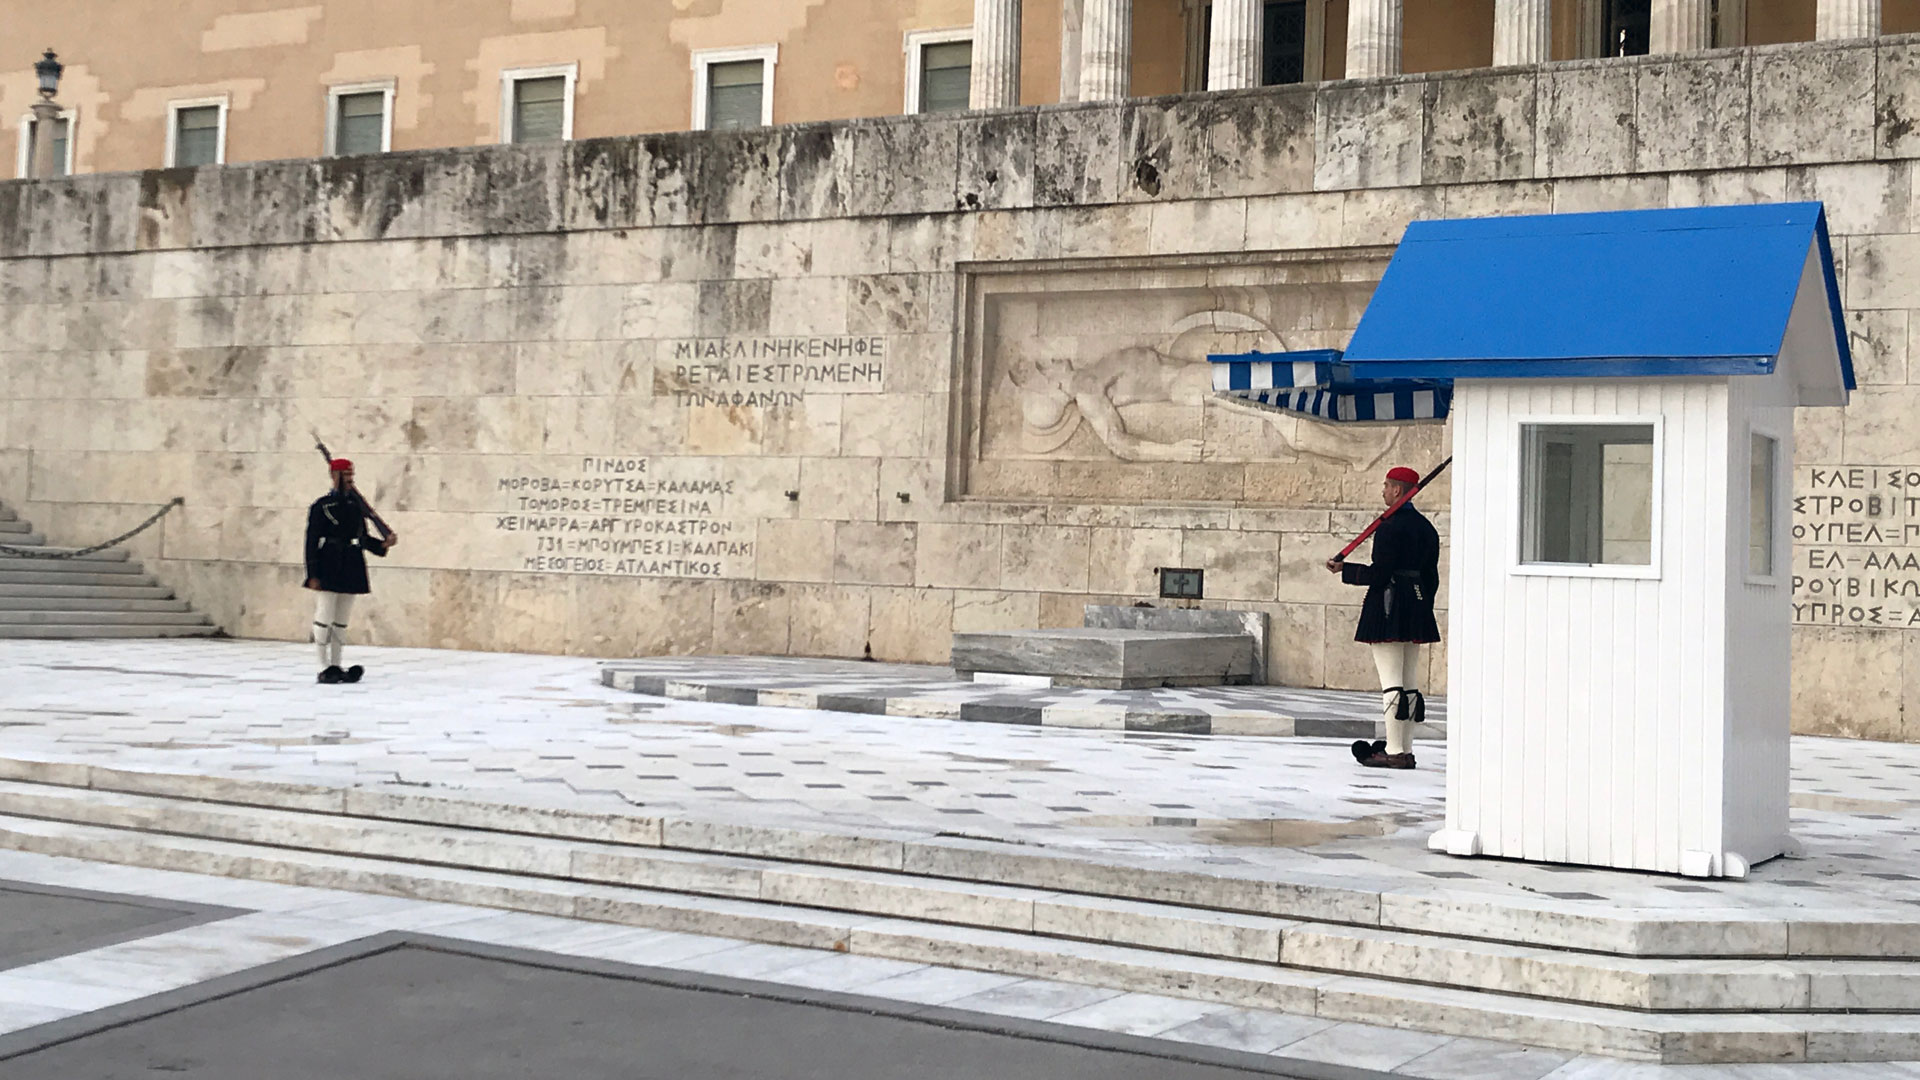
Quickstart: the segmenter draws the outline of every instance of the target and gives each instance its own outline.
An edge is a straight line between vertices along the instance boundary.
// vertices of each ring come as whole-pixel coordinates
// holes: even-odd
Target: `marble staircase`
[[[494,801],[482,794],[375,785],[348,787],[0,758],[0,847],[154,867],[500,907],[1024,975],[1667,1063],[1920,1059],[1920,920],[1851,922],[1816,913],[1598,911],[1585,914],[1436,887],[1423,895],[1384,894],[1308,880],[1282,881],[1105,864],[1055,852],[943,834],[843,834]]]
[[[0,638],[136,638],[216,635],[218,628],[154,579],[124,549],[111,549],[80,558],[50,559],[0,555]],[[0,545],[58,552],[13,511],[0,504]]]

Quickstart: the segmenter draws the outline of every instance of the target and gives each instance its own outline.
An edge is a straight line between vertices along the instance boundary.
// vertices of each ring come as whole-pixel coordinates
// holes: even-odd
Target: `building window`
[[[391,109],[394,87],[392,83],[333,87],[329,89],[329,108],[327,132],[327,154],[343,156],[383,153],[391,149]]]
[[[565,140],[573,138],[573,102],[578,65],[570,65],[510,70],[502,73],[502,110],[501,123],[502,141],[515,144]]]
[[[1593,567],[1650,567],[1654,566],[1657,468],[1654,424],[1650,423],[1530,423],[1521,425],[1521,564],[1530,566]]]
[[[74,156],[72,133],[75,126],[73,110],[63,110],[56,120],[53,131],[54,147],[54,175],[65,176],[72,173]],[[34,168],[38,122],[29,113],[20,120],[17,161],[17,175],[22,178],[32,177]]]
[[[970,28],[953,30],[913,32],[906,36],[907,73],[905,111],[910,114],[966,110],[970,104],[972,33]]]
[[[192,167],[224,163],[227,114],[227,101],[223,98],[171,103],[166,162],[168,167]]]
[[[1752,434],[1750,447],[1748,576],[1755,578],[1769,579],[1775,577],[1774,526],[1777,512],[1775,476],[1778,442],[1773,438],[1756,432]]]
[[[1605,0],[1603,44],[1605,51],[1603,55],[1612,57],[1647,55],[1650,50],[1651,0]]]
[[[1262,60],[1261,85],[1288,85],[1319,81],[1323,76],[1323,54],[1327,0],[1266,0],[1262,14]],[[1189,8],[1189,67],[1186,90],[1197,91],[1206,89],[1211,46],[1211,3],[1199,3]]]
[[[777,59],[777,45],[739,49],[698,51],[693,54],[693,69],[695,81],[693,127],[697,130],[735,130],[772,124],[773,75]]]
[[[1305,0],[1270,0],[1264,5],[1262,85],[1298,84],[1305,81],[1307,42],[1307,5]]]

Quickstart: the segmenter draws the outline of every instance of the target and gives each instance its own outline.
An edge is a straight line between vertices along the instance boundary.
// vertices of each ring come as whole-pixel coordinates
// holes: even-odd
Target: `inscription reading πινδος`
[[[1793,554],[1791,568],[1793,619],[1796,624],[1895,629],[1920,629],[1920,466],[1810,466],[1797,469],[1792,515]]]
[[[582,457],[552,472],[525,472],[496,479],[499,508],[493,515],[495,532],[525,538],[513,568],[525,572],[665,577],[725,578],[751,576],[754,539],[752,525],[739,520],[728,505],[738,490],[734,479],[714,475],[712,463],[631,457]]]

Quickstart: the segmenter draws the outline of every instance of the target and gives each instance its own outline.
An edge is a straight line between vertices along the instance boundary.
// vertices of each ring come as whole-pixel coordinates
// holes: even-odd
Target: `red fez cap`
[[[1420,481],[1420,475],[1411,468],[1402,466],[1390,469],[1386,476],[1388,480],[1416,486]]]
[[[336,472],[349,471],[354,468],[353,464],[350,460],[343,458],[338,458],[330,460],[330,472]]]

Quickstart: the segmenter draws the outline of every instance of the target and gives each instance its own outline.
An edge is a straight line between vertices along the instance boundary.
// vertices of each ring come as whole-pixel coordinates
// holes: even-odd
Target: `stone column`
[[[1498,66],[1545,63],[1551,58],[1552,0],[1496,0],[1495,15],[1493,65]]]
[[[1008,108],[1020,105],[1021,0],[975,0],[970,79],[970,107],[976,109]]]
[[[1401,74],[1403,0],[1350,0],[1349,13],[1345,78],[1365,78]]]
[[[1209,54],[1206,90],[1230,90],[1261,86],[1263,39],[1263,0],[1213,0],[1209,36]]]
[[[1818,0],[1816,12],[1816,40],[1846,39],[1878,36],[1881,32],[1881,0]]]
[[[1082,0],[1080,83],[1079,101],[1119,100],[1129,96],[1132,52],[1132,0]]]
[[[1652,0],[1649,51],[1653,54],[1660,54],[1704,50],[1712,47],[1712,13],[1711,0]]]
[[[1060,76],[1058,99],[1061,103],[1079,101],[1082,18],[1082,0],[1062,0],[1061,15]]]
[[[34,179],[50,179],[58,175],[60,164],[56,159],[55,142],[55,130],[60,118],[60,107],[52,101],[42,98],[32,104],[31,111],[34,121],[34,134],[31,152],[32,157],[30,175]]]

